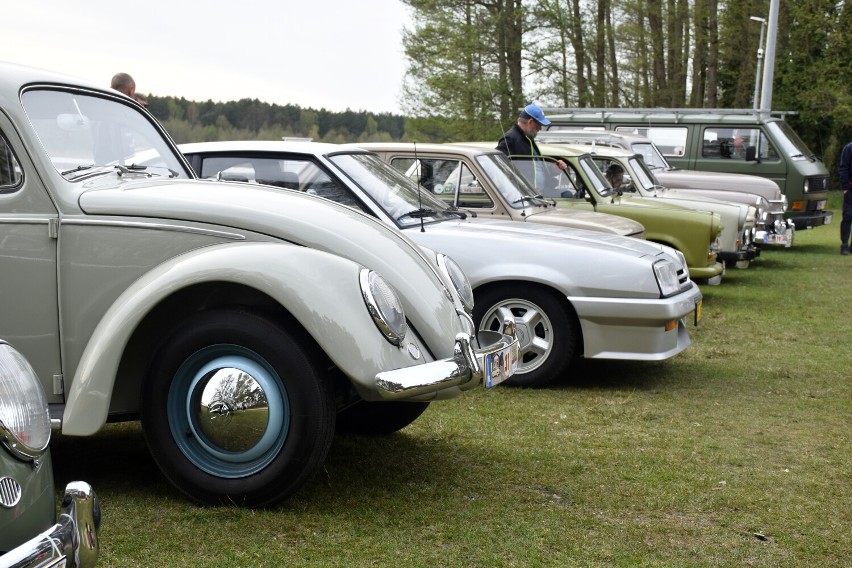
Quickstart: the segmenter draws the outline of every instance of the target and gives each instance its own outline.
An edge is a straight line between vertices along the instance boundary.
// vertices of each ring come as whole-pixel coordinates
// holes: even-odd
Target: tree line
[[[323,109],[303,108],[298,105],[280,105],[263,102],[257,99],[242,99],[237,101],[221,102],[207,101],[199,102],[176,97],[162,97],[152,94],[147,97],[148,109],[165,127],[177,143],[227,140],[278,139],[288,137],[309,138],[316,141],[338,143],[399,140],[405,136],[405,116],[388,113],[376,113],[349,110],[338,112]]]
[[[768,18],[769,0],[401,0],[412,9],[413,21],[402,40],[410,68],[404,86],[405,113],[421,122],[428,132],[440,131],[451,139],[491,139],[515,120],[518,109],[529,102],[561,107],[639,107],[752,108],[761,25],[751,17]],[[848,0],[802,0],[780,3],[777,29],[773,109],[799,112],[789,120],[811,149],[824,158],[833,175],[841,146],[852,139],[852,8]]]
[[[518,109],[529,102],[559,107],[643,107],[752,108],[761,25],[751,17],[768,18],[769,0],[402,0],[413,16],[402,37],[408,67],[402,94],[403,114],[319,110],[295,105],[276,105],[249,98],[233,102],[198,102],[172,97],[149,97],[149,108],[178,142],[261,138],[304,137],[330,142],[410,140],[433,141],[495,140],[516,118]],[[848,0],[802,0],[781,3],[777,31],[773,109],[799,112],[788,119],[807,144],[823,158],[834,176],[841,146],[852,139],[852,9]]]

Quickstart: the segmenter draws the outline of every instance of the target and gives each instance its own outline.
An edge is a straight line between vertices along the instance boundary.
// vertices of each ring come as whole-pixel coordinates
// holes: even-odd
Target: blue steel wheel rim
[[[291,413],[288,394],[279,375],[263,357],[251,350],[237,345],[221,344],[203,348],[189,357],[176,371],[170,386],[167,398],[167,416],[172,436],[179,449],[192,464],[207,473],[216,477],[233,479],[247,477],[261,471],[278,456],[287,439],[291,417]],[[212,368],[231,367],[241,369],[255,378],[265,393],[268,403],[268,421],[262,437],[253,447],[237,452],[226,450],[215,445],[200,429],[193,406],[193,400],[197,400],[204,385],[201,380]]]

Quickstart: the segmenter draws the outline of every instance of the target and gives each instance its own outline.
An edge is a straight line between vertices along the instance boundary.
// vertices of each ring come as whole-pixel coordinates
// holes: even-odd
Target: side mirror
[[[755,161],[759,162],[760,161],[757,157],[757,151],[756,146],[746,146],[745,161],[749,162],[750,161]]]

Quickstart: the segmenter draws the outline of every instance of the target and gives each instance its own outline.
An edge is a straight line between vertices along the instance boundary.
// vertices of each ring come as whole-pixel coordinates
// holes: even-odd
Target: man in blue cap
[[[540,162],[541,154],[534,140],[541,128],[550,124],[539,106],[530,103],[522,110],[515,124],[506,132],[502,135],[497,144],[497,149],[510,157],[515,156],[531,157],[535,161]],[[537,168],[535,179],[536,189],[541,190],[544,186],[539,187],[543,173],[543,168]],[[567,164],[559,159],[556,163],[561,170],[566,170]]]

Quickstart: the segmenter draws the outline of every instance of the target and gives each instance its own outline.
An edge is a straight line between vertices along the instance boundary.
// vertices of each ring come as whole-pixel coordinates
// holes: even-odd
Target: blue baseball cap
[[[525,119],[531,118],[535,120],[543,126],[547,126],[551,124],[551,121],[546,118],[542,110],[539,106],[532,104],[525,106],[520,116]]]

